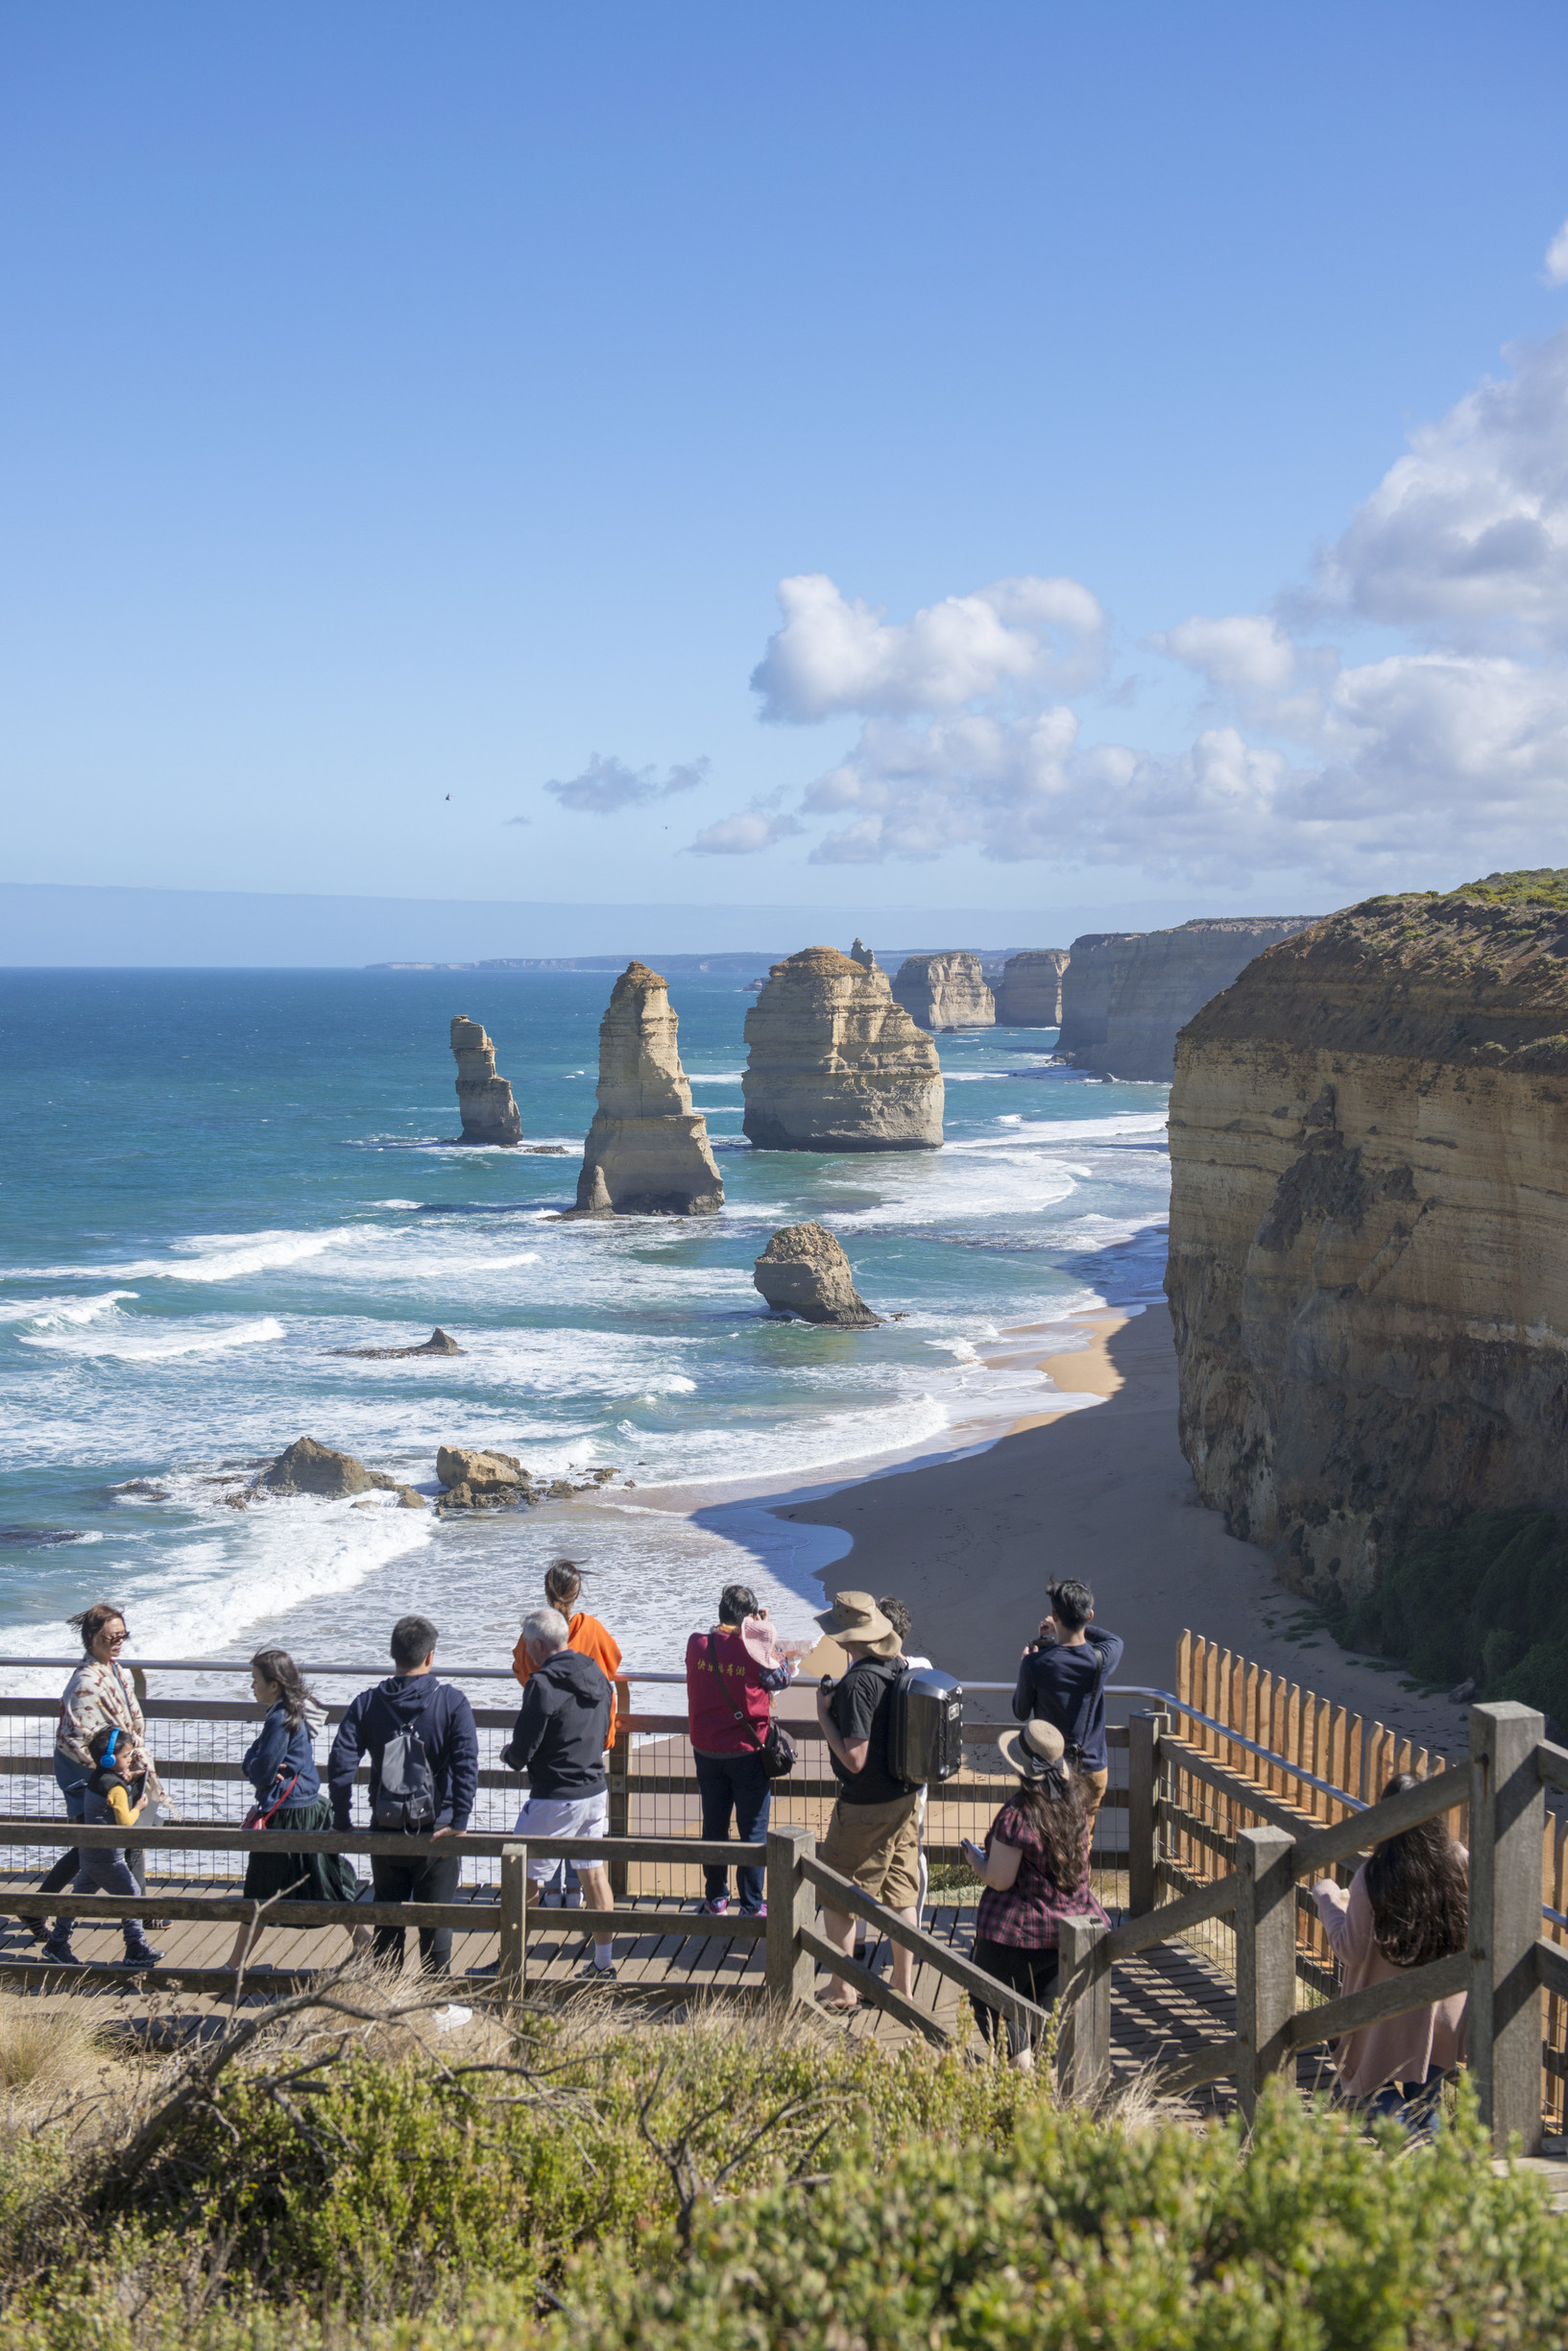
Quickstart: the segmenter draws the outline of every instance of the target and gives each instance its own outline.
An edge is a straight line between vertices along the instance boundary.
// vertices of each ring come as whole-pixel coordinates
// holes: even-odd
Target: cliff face
[[[995,1026],[997,1011],[994,996],[984,980],[978,957],[964,950],[917,955],[904,958],[892,982],[892,993],[918,1026],[931,1032]]]
[[[1059,1027],[1063,1017],[1063,982],[1069,963],[1069,950],[1030,951],[1009,957],[1004,964],[1001,984],[995,994],[997,1023],[1006,1026]]]
[[[634,960],[615,983],[600,1030],[600,1062],[596,1112],[587,1138],[576,1203],[579,1210],[591,1212],[709,1214],[723,1207],[723,1187],[701,1114],[693,1113],[690,1090],[679,1058],[676,1019],[663,978]]]
[[[1310,917],[1198,919],[1170,930],[1133,935],[1117,953],[1103,1041],[1096,1055],[1076,1054],[1081,1063],[1127,1079],[1169,1079],[1173,1072],[1176,1032],[1214,997],[1231,985],[1252,959],[1269,946],[1309,927]]]
[[[744,1025],[749,1059],[743,1081],[745,1133],[760,1149],[862,1151],[940,1148],[945,1092],[936,1049],[893,997],[886,973],[819,945],[775,964]]]
[[[495,1050],[482,1025],[461,1014],[451,1021],[450,1043],[459,1067],[456,1085],[465,1142],[514,1146],[520,1141],[521,1124],[509,1082],[496,1075]]]
[[[1241,1536],[1285,1546],[1305,1588],[1323,1596],[1355,1597],[1414,1529],[1446,1525],[1474,1511],[1568,1502],[1568,873],[1497,878],[1457,892],[1370,900],[1270,949],[1182,1030],[1171,1100],[1172,1209],[1168,1282],[1179,1351],[1181,1441],[1204,1496]]]
[[[1060,1030],[1057,1051],[1063,1056],[1091,1067],[1100,1066],[1095,1057],[1103,1050],[1118,954],[1143,934],[1135,933],[1090,933],[1073,939],[1062,981]]]

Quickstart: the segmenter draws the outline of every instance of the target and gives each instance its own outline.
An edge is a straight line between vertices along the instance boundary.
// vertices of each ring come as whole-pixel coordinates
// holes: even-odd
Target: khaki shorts
[[[848,1806],[842,1799],[836,1801],[825,1840],[819,1846],[817,1858],[891,1909],[914,1909],[919,1903],[919,1790],[913,1790],[886,1804]],[[831,1905],[831,1897],[824,1895],[822,1901]]]

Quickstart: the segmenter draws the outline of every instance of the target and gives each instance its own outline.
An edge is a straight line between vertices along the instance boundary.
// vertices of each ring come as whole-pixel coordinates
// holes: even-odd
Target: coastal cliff
[[[463,1138],[466,1142],[512,1147],[521,1141],[521,1125],[509,1081],[496,1075],[495,1048],[482,1025],[461,1014],[451,1021],[450,1045],[458,1065],[456,1088],[461,1113]]]
[[[690,1089],[677,1052],[678,1024],[663,978],[634,959],[616,982],[601,1027],[597,1109],[587,1137],[575,1205],[584,1212],[712,1214],[723,1208],[723,1187],[702,1114],[693,1112]]]
[[[1011,1027],[1059,1027],[1063,1017],[1063,983],[1070,957],[1066,948],[1025,952],[1007,958],[995,999],[997,1023]]]
[[[944,1086],[935,1046],[895,1000],[885,972],[818,945],[777,963],[744,1023],[749,1062],[743,1079],[744,1132],[757,1148],[780,1150],[866,1151],[939,1149],[943,1134]]]
[[[1061,986],[1058,1054],[1085,1066],[1099,1067],[1097,1056],[1103,1051],[1118,953],[1143,934],[1114,933],[1082,934],[1072,942]]]
[[[1178,1350],[1181,1441],[1201,1492],[1239,1536],[1283,1547],[1302,1587],[1335,1606],[1359,1599],[1413,1531],[1452,1526],[1474,1511],[1568,1507],[1568,870],[1495,877],[1452,893],[1373,898],[1270,948],[1190,1022],[1179,1038],[1170,1117],[1173,1178],[1168,1278]]]
[[[894,996],[919,1027],[932,1032],[994,1026],[998,1017],[994,995],[984,980],[978,957],[966,951],[950,951],[937,954],[920,954],[904,958],[891,984]]]
[[[1117,954],[1103,1042],[1098,1057],[1084,1064],[1125,1079],[1169,1080],[1173,1071],[1176,1033],[1213,998],[1229,986],[1259,953],[1310,927],[1309,917],[1233,917],[1192,920],[1181,927],[1133,935]]]

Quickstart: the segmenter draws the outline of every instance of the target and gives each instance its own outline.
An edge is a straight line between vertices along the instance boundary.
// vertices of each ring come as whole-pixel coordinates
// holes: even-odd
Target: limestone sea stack
[[[690,1089],[679,1058],[676,1021],[663,978],[634,959],[616,982],[601,1026],[597,1109],[586,1141],[576,1202],[580,1212],[633,1214],[713,1214],[723,1208],[723,1187],[702,1115],[693,1111]]]
[[[1063,976],[1069,964],[1069,951],[1064,948],[1025,952],[1007,958],[995,998],[997,1023],[1010,1027],[1059,1027],[1062,1020]]]
[[[1359,1597],[1413,1530],[1450,1525],[1474,1511],[1568,1503],[1568,870],[1494,876],[1451,893],[1372,898],[1267,951],[1182,1030],[1170,1105],[1173,1183],[1168,1283],[1178,1350],[1181,1439],[1202,1495],[1240,1536],[1283,1547],[1295,1581],[1325,1600]]]
[[[849,1262],[837,1239],[819,1224],[809,1223],[776,1230],[754,1269],[754,1283],[771,1309],[794,1314],[810,1322],[845,1328],[878,1327],[881,1321],[856,1294]]]
[[[760,1149],[858,1152],[937,1149],[943,1140],[944,1083],[935,1046],[893,997],[886,974],[826,946],[815,946],[775,964],[743,1027],[750,1056],[743,1079],[744,1132]]]
[[[451,1021],[450,1045],[458,1065],[456,1088],[461,1113],[463,1141],[484,1145],[514,1146],[521,1141],[521,1125],[509,1081],[496,1075],[495,1047],[481,1024],[460,1014]]]
[[[983,977],[978,956],[956,950],[905,957],[891,985],[894,996],[920,1027],[932,1032],[995,1026],[997,1015],[995,999]]]

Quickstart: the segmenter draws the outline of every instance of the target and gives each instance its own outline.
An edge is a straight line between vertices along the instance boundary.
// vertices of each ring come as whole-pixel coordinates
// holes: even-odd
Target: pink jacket
[[[1387,2082],[1418,2082],[1434,2068],[1446,2072],[1465,2062],[1466,1995],[1459,1994],[1356,2031],[1330,2045],[1346,2094],[1366,2098]],[[1358,1870],[1347,1893],[1330,1878],[1319,1881],[1312,1890],[1322,1926],[1343,1968],[1342,1994],[1346,1996],[1408,1973],[1390,1961],[1376,1943],[1363,1866]]]

